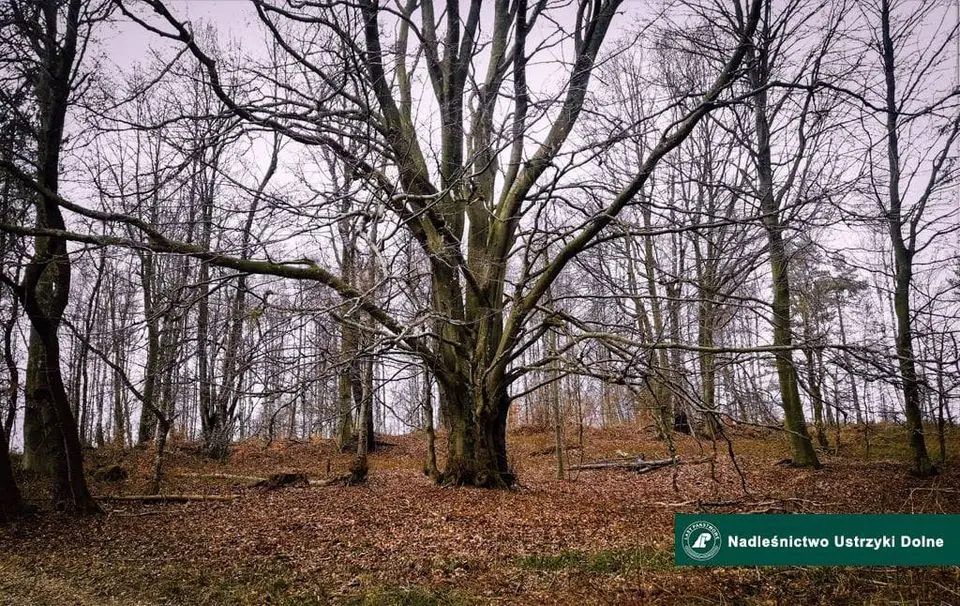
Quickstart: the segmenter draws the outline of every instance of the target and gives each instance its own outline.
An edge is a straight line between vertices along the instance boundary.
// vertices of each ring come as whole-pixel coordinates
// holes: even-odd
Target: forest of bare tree
[[[221,474],[251,447],[323,443],[327,479],[248,472],[257,481],[318,483],[344,490],[373,482],[399,438],[417,451],[412,465],[432,485],[525,490],[539,480],[521,436],[540,435],[554,482],[570,482],[587,471],[653,471],[677,493],[679,466],[708,455],[749,495],[752,475],[771,466],[749,459],[758,447],[787,473],[831,473],[880,449],[891,482],[912,482],[910,490],[949,490],[960,405],[960,4],[953,0],[354,0],[194,0],[3,0],[0,4],[0,398],[0,524],[43,510],[95,515],[104,511],[103,481],[139,481],[131,500],[177,494],[183,448]],[[616,457],[585,457],[585,435],[626,435]],[[101,467],[105,453],[136,453],[137,465]],[[658,456],[620,457],[641,436]],[[939,512],[960,512],[957,499]]]

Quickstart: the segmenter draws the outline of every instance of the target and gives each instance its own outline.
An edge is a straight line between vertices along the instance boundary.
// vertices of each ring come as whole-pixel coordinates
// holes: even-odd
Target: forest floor
[[[732,464],[726,444],[680,436],[676,446],[684,464],[641,474],[622,471],[583,471],[558,481],[551,432],[522,429],[509,434],[510,457],[523,486],[510,492],[434,486],[421,472],[426,452],[422,435],[380,436],[385,443],[371,458],[371,475],[365,485],[251,488],[243,481],[183,474],[265,475],[293,470],[320,479],[344,472],[352,457],[337,454],[330,441],[250,441],[237,445],[227,463],[203,460],[191,444],[174,444],[169,455],[164,493],[235,494],[234,501],[151,504],[104,500],[105,515],[80,520],[44,510],[0,532],[0,605],[307,604],[960,604],[960,568],[685,568],[673,566],[673,514],[679,512],[960,513],[960,430],[948,435],[948,460],[943,473],[932,479],[916,479],[907,474],[904,428],[874,426],[842,432],[840,452],[823,453],[823,470],[801,470],[778,464],[788,451],[783,434],[750,428],[728,428],[737,465]],[[666,445],[645,428],[621,427],[584,431],[582,449],[577,447],[577,428],[569,428],[566,453],[571,464],[616,457],[618,451],[651,460],[666,458]],[[148,450],[98,450],[87,453],[89,469],[117,463],[129,472],[129,479],[113,483],[90,479],[96,496],[135,494],[145,491],[153,454]],[[21,477],[25,495],[41,508],[46,505],[39,482]]]

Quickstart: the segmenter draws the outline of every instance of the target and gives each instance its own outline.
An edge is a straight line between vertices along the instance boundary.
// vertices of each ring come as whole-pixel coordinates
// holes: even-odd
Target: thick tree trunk
[[[488,382],[487,389],[478,389],[466,383],[452,382],[438,376],[441,402],[448,431],[448,444],[446,465],[440,479],[443,483],[491,488],[507,488],[514,484],[516,478],[508,463],[506,452],[506,427],[509,404],[507,385],[502,381]]]
[[[37,398],[36,386],[43,381],[45,357],[41,340],[35,328],[31,327],[28,343],[28,356],[25,379],[25,400],[23,426],[24,451],[22,461],[23,470],[47,475],[51,473],[50,459],[46,451],[46,443],[42,412],[42,403]]]
[[[70,406],[59,365],[60,353],[57,334],[44,317],[39,315],[39,308],[34,302],[25,306],[41,342],[41,348],[44,355],[42,362],[42,374],[36,375],[36,382],[31,383],[28,376],[27,391],[38,404],[44,433],[44,452],[53,475],[53,503],[58,510],[80,513],[95,513],[101,511],[88,490],[83,472],[83,456],[77,428]]]

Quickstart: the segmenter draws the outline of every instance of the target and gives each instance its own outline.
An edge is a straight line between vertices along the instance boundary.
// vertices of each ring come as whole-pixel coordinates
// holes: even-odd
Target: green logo
[[[691,558],[698,561],[706,561],[711,559],[719,553],[721,546],[721,536],[718,528],[709,522],[703,521],[696,521],[687,526],[682,535],[682,547],[685,553]]]

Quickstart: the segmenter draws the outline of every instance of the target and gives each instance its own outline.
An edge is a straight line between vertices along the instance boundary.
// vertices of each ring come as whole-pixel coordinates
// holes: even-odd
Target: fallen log
[[[309,484],[309,480],[305,474],[299,473],[284,472],[273,474],[268,478],[262,480],[251,486],[254,487],[264,488],[268,490],[274,490],[288,486],[305,486]]]
[[[309,480],[309,486],[322,486],[324,487],[336,485],[346,485],[351,479],[351,474],[347,473],[330,478],[319,480],[315,480],[313,479]]]
[[[177,503],[199,501],[207,501],[226,502],[233,501],[237,495],[214,495],[192,494],[170,494],[164,495],[140,495],[106,496],[95,497],[99,500],[108,501],[128,501],[148,503],[162,502]]]
[[[608,469],[632,471],[641,473],[680,463],[678,457],[668,459],[647,461],[642,459],[637,459],[632,461],[620,459],[614,460],[606,460],[583,464],[569,467],[572,470],[579,470],[583,471],[592,470],[603,470]]]
[[[788,511],[787,505],[793,505],[795,510],[803,510],[807,507],[820,508],[836,506],[840,503],[830,502],[818,502],[800,498],[785,497],[783,498],[772,498],[761,501],[735,500],[707,500],[697,499],[680,502],[655,502],[651,505],[675,509],[695,506],[702,511],[708,508],[739,508],[750,507],[754,509],[748,512],[765,512],[775,510]]]
[[[534,451],[529,454],[532,456],[539,456],[554,455],[556,452],[556,447],[557,446],[553,445],[547,448]],[[579,450],[583,447],[578,444],[569,444],[564,446],[564,450],[567,451]]]
[[[221,479],[230,480],[248,483],[265,482],[267,478],[256,476],[237,475],[221,473],[208,473],[204,474],[200,473],[182,473],[177,475],[177,477],[211,479]]]

